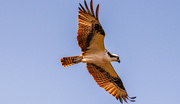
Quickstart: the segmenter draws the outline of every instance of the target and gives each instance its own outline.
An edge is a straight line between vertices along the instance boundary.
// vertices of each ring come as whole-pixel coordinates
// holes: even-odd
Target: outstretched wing
[[[95,43],[97,46],[96,42],[100,42],[103,43],[103,44],[102,44],[97,47],[93,47],[96,48],[102,47],[104,48],[104,38],[105,35],[104,31],[101,26],[98,19],[99,3],[97,6],[96,10],[96,14],[94,14],[93,8],[93,4],[92,0],[91,0],[90,7],[91,10],[90,11],[87,5],[86,1],[84,1],[84,2],[86,9],[80,4],[79,11],[78,20],[79,18],[78,25],[78,32],[77,39],[79,46],[81,49],[81,51],[85,52],[90,45]],[[98,38],[93,40],[95,41],[91,42],[93,38],[94,37],[96,36],[97,34],[97,37]],[[101,35],[103,35],[100,37],[104,37],[102,38],[99,38],[98,36]]]
[[[136,98],[134,97],[129,97],[121,80],[117,74],[116,73],[111,64],[112,63],[96,63],[98,64],[91,63],[87,63],[87,68],[89,72],[93,77],[95,81],[96,81],[99,86],[103,88],[111,94],[118,100],[119,99],[122,104],[122,98],[126,103],[127,101],[127,99],[133,102],[136,100],[132,100]]]

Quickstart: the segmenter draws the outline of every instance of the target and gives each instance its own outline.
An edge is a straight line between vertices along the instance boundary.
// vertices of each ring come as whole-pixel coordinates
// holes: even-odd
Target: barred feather
[[[122,103],[123,101],[123,99],[126,103],[128,99],[129,101],[134,102],[136,97],[129,97],[120,78],[116,73],[112,74],[112,71],[110,72],[107,71],[110,70],[114,70],[110,63],[109,62],[110,67],[108,67],[107,63],[105,68],[100,67],[95,64],[91,63],[87,63],[87,68],[89,72],[93,77],[94,79],[100,87],[104,88],[108,93],[109,91],[109,94],[111,94],[118,100]]]
[[[77,63],[81,62],[81,58],[82,60],[81,56],[74,56],[72,57],[63,57],[61,60],[61,64],[65,67],[73,65]]]
[[[87,49],[90,45],[91,40],[94,35],[98,32],[103,33],[102,35],[104,35],[104,33],[100,31],[104,31],[101,26],[99,22],[98,15],[99,8],[99,4],[98,3],[95,13],[96,11],[96,16],[93,9],[93,1],[91,0],[90,5],[90,10],[88,7],[86,1],[84,1],[85,7],[83,7],[80,3],[79,11],[78,20],[79,18],[78,25],[78,34],[77,39],[79,46],[83,52],[87,51]],[[95,24],[99,24],[97,25],[102,28],[99,29],[98,27],[99,30],[95,30],[94,27],[95,29]]]

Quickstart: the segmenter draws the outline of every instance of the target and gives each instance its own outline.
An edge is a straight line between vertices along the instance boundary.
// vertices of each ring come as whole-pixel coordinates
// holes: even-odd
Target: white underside
[[[90,53],[87,53],[83,55],[83,59],[81,61],[85,63],[104,63],[111,62],[111,59],[108,55],[105,49],[104,51],[93,53],[94,52]]]
[[[93,37],[90,43],[90,45],[85,53],[86,54],[81,55],[83,56],[83,59],[81,61],[85,63],[102,63],[111,62],[111,59],[108,55],[104,46],[104,36],[99,33],[96,33]]]
[[[104,51],[94,52],[96,53],[90,52],[91,53],[86,53],[82,56],[83,58],[81,61],[81,62],[86,63],[93,63],[100,67],[106,71],[110,73],[111,76],[116,77],[117,77],[117,75],[112,66],[110,62],[115,61],[114,59],[110,58],[105,49]]]

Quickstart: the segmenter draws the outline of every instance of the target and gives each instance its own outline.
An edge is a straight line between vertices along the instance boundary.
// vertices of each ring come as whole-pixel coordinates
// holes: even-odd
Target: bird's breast
[[[100,52],[92,53],[87,53],[83,55],[83,57],[82,62],[89,63],[95,62],[102,63],[110,62],[110,58],[108,57],[104,51]]]

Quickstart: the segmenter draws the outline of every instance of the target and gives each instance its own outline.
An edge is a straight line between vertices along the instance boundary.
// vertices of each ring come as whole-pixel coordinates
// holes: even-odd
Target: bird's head
[[[111,52],[107,52],[107,53],[110,57],[112,62],[113,61],[118,61],[116,62],[120,63],[120,60],[118,55],[110,53]]]

